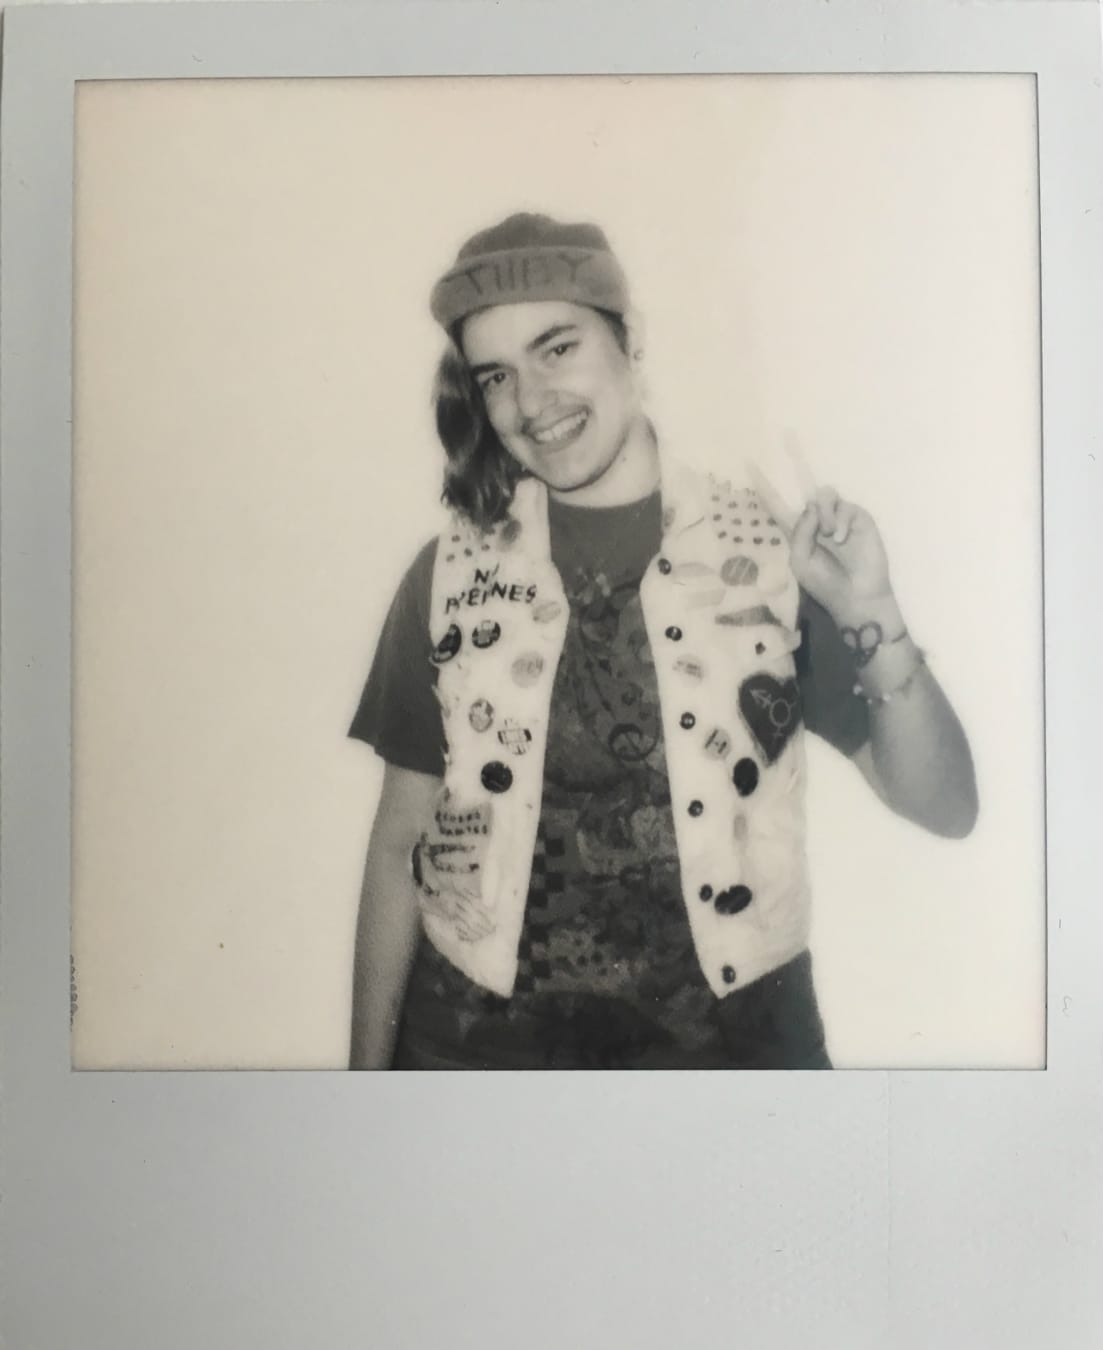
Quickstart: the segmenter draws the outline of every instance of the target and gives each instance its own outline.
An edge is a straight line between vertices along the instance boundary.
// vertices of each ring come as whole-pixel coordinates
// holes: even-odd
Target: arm
[[[350,1069],[382,1069],[390,1066],[408,978],[416,950],[420,921],[410,862],[411,852],[430,813],[440,780],[433,776],[387,764],[368,849],[355,940]]]
[[[867,661],[856,664],[857,683],[870,702],[871,741],[854,755],[855,762],[883,801],[900,815],[937,834],[957,838],[970,833],[978,811],[974,769],[966,736],[949,702],[909,635],[891,586],[884,547],[872,518],[854,504],[842,501],[829,489],[822,489],[794,524],[791,540],[792,565],[801,583],[826,609],[845,637],[871,624],[879,625],[883,638]],[[867,646],[875,630],[865,628],[860,646]]]

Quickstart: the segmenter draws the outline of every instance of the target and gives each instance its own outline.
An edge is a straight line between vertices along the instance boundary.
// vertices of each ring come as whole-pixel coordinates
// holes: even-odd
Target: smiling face
[[[609,323],[594,309],[568,302],[542,301],[499,305],[472,314],[464,323],[461,338],[462,351],[483,396],[489,422],[505,449],[553,492],[580,504],[602,505],[642,495],[652,488],[654,444],[643,410],[635,371]]]

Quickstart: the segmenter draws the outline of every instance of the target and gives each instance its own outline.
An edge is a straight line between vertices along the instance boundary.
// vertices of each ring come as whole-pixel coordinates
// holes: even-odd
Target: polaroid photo
[[[3,969],[8,1294],[1,1326],[25,1344],[162,1345],[269,1343],[661,1344],[693,1330],[845,1346],[1093,1342],[1101,1102],[1094,906],[1092,611],[1100,358],[1099,12],[1091,3],[793,5],[647,5],[605,16],[592,5],[399,3],[41,7],[5,15],[3,110]],[[570,1280],[560,1319],[532,1319],[536,1290]]]

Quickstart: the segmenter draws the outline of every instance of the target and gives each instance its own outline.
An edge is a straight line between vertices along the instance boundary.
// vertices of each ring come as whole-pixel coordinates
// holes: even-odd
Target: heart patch
[[[775,763],[801,722],[801,707],[799,689],[795,679],[780,681],[764,672],[751,676],[742,683],[739,693],[739,710],[746,724],[769,763]]]

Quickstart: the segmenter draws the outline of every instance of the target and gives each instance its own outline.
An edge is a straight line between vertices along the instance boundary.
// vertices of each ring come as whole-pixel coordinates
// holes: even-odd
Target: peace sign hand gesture
[[[861,507],[843,499],[832,487],[814,487],[807,503],[799,514],[789,505],[756,465],[751,465],[758,491],[789,538],[791,567],[801,587],[827,610],[839,625],[862,622],[873,614],[895,608],[886,550],[879,531],[871,515]]]
[[[819,489],[795,521],[790,536],[790,557],[793,570],[802,587],[841,623],[873,604],[879,605],[892,595],[887,555],[880,533],[871,515],[856,504],[843,500],[832,487]]]

